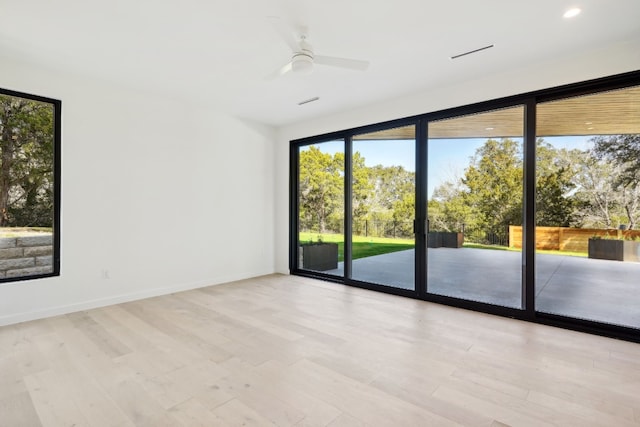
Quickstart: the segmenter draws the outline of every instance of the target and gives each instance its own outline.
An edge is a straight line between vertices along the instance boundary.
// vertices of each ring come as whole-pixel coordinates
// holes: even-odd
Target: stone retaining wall
[[[8,278],[53,273],[53,238],[52,234],[43,234],[41,235],[28,235],[21,237],[0,237],[0,278]]]

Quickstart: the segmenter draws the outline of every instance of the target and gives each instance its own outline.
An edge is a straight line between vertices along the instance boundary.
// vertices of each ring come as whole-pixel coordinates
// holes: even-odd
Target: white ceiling
[[[196,101],[247,119],[277,126],[365,105],[369,103],[472,79],[500,71],[603,48],[621,42],[640,42],[640,0],[482,0],[315,0],[0,0],[0,54],[42,66]],[[317,66],[310,76],[288,74],[270,82],[264,78],[290,60],[290,51],[273,28],[268,16],[277,16],[293,24],[306,24],[310,29],[309,40],[318,54],[369,60],[371,64],[367,71],[360,72]],[[495,48],[451,61],[450,56],[495,43]],[[582,13],[570,21],[561,16],[571,6],[581,6]],[[296,103],[317,96],[319,100],[301,107]]]

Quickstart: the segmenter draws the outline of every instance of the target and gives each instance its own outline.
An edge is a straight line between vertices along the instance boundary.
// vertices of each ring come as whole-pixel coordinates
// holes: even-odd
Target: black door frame
[[[434,302],[517,319],[633,341],[640,342],[640,329],[633,328],[553,314],[542,313],[535,310],[535,224],[536,150],[536,107],[538,103],[640,85],[640,70],[631,72],[478,103],[330,133],[291,141],[290,146],[290,195],[289,266],[291,274],[316,278],[362,288]],[[428,122],[437,120],[515,106],[525,105],[524,128],[523,237],[522,266],[522,309],[517,309],[428,293],[426,287],[427,258],[426,253],[427,159]],[[415,273],[416,287],[413,291],[348,279],[319,272],[300,269],[297,264],[298,231],[298,172],[299,150],[302,146],[341,139],[345,141],[345,259],[351,255],[351,164],[352,139],[354,135],[410,125],[416,125],[416,219],[415,236],[416,252]]]

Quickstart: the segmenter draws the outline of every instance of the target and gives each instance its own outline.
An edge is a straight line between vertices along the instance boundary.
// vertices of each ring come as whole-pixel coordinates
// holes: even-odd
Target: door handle
[[[424,227],[423,229],[425,234],[429,232],[430,223],[429,219],[426,219],[424,223]],[[414,219],[413,221],[412,232],[414,234],[416,234],[417,224],[417,220]]]

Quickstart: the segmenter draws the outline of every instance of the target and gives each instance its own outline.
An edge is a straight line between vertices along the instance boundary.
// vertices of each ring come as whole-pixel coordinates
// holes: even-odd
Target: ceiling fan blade
[[[355,70],[364,71],[369,67],[369,61],[358,60],[328,56],[318,55],[314,55],[314,62],[318,64],[337,67]]]
[[[300,50],[300,46],[294,35],[292,28],[279,17],[271,16],[269,19],[272,25],[281,38],[289,47],[292,52],[297,52]]]
[[[269,75],[265,77],[265,80],[273,80],[291,71],[292,69],[292,62],[290,62],[285,65],[279,69]]]

